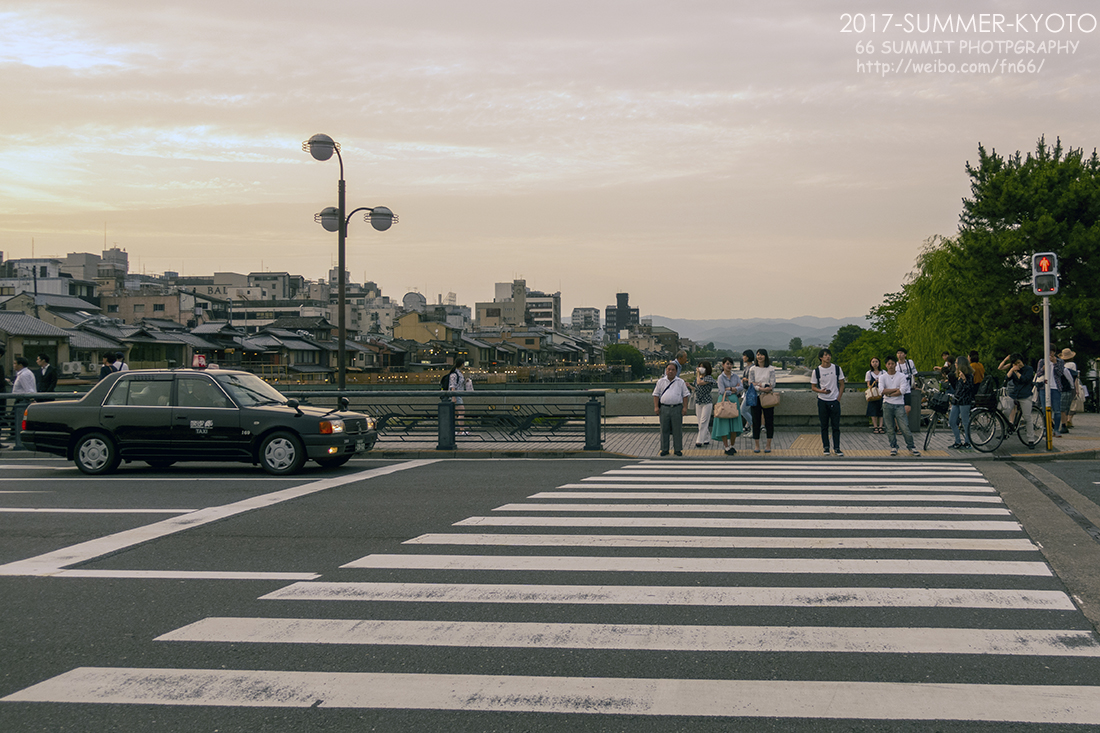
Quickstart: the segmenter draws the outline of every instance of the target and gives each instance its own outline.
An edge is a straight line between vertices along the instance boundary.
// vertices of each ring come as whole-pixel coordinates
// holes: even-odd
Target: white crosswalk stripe
[[[341,565],[350,581],[302,580],[261,596],[280,610],[261,617],[209,617],[159,636],[165,644],[327,645],[456,649],[489,656],[497,650],[525,650],[500,674],[451,674],[449,667],[408,672],[266,670],[220,669],[79,668],[11,695],[4,700],[164,705],[254,706],[825,719],[1012,722],[1090,725],[1100,718],[1100,685],[1058,682],[1059,665],[1080,665],[1064,679],[1100,678],[1100,640],[1059,585],[1038,550],[979,471],[961,464],[799,463],[645,462],[586,478],[454,523],[451,530],[407,539],[399,552],[369,554]],[[535,664],[558,649],[595,660],[614,653],[635,655],[621,673],[583,677],[543,674]],[[297,618],[295,603],[342,602],[340,618]],[[716,672],[706,679],[666,675],[670,654]],[[967,677],[967,659],[995,658],[1008,667],[1002,681],[985,667]],[[843,677],[813,679],[824,658],[843,657]],[[907,655],[904,679],[875,665],[892,655]],[[777,659],[764,680],[753,678],[756,658]],[[1035,671],[1037,662],[1044,671],[1041,686],[1013,667]],[[915,659],[941,660],[910,674]],[[798,666],[809,653],[823,655],[814,666]],[[797,678],[781,679],[783,669],[797,670]],[[379,619],[371,609],[390,609]]]

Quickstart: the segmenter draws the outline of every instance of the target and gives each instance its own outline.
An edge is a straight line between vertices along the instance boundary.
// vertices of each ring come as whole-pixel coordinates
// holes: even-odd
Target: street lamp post
[[[346,386],[346,247],[347,225],[352,215],[364,210],[364,220],[370,222],[377,231],[386,231],[399,219],[388,207],[360,207],[346,214],[344,169],[339,144],[326,134],[316,134],[302,144],[302,149],[310,153],[316,160],[328,161],[335,152],[340,166],[340,176],[338,184],[338,207],[326,207],[314,217],[326,230],[338,232],[338,365],[337,386],[342,392]]]

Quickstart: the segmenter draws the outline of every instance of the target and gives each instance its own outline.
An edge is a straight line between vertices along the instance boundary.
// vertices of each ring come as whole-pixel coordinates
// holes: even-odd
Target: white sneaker
[[[915,457],[920,457],[921,453],[914,448],[910,450],[910,454]]]

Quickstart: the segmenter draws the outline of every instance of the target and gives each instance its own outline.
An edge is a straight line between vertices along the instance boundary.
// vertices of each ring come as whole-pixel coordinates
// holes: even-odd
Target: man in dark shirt
[[[1006,371],[1006,385],[1009,397],[1016,401],[1009,417],[1009,422],[1015,422],[1016,409],[1021,409],[1024,417],[1021,421],[1026,443],[1031,447],[1030,419],[1033,403],[1032,397],[1034,385],[1035,373],[1034,369],[1026,364],[1021,354],[1014,353],[1005,357],[998,368]]]
[[[57,384],[57,370],[50,363],[49,355],[42,353],[38,355],[36,362],[39,368],[35,370],[36,386],[38,392],[54,392]]]

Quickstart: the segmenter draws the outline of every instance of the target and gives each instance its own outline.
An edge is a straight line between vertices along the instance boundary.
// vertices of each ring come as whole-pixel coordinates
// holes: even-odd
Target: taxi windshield
[[[223,373],[215,376],[216,381],[236,400],[238,404],[244,407],[266,404],[286,404],[286,398],[276,389],[255,375],[247,374],[233,374]]]

